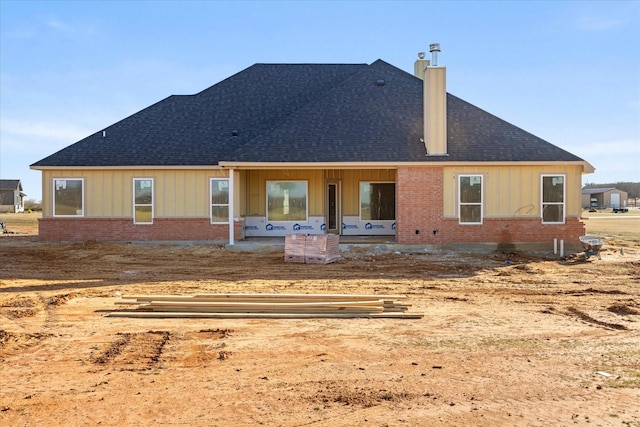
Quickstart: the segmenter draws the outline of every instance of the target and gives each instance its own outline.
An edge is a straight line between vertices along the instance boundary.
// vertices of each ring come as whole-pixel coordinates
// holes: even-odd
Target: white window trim
[[[358,188],[358,195],[359,197],[358,202],[358,206],[359,212],[358,217],[359,221],[397,221],[397,209],[396,211],[393,220],[382,220],[362,219],[362,184],[395,184],[394,191],[396,194],[396,204],[397,202],[397,185],[395,181],[375,181],[363,180],[359,181]],[[397,208],[397,204],[396,207]]]
[[[221,177],[217,178],[210,178],[209,185],[209,200],[210,220],[210,224],[229,224],[232,215],[230,203],[232,195],[229,191],[228,195],[229,199],[227,204],[214,204],[211,202],[212,198],[212,187],[214,181],[226,181],[228,185],[230,191],[230,178],[226,177]],[[219,222],[213,220],[213,206],[219,207],[217,206],[226,206],[228,209],[228,220]]]
[[[132,196],[133,208],[132,215],[134,224],[146,225],[153,224],[155,216],[155,207],[154,209],[155,201],[155,185],[154,178],[148,177],[140,177],[132,179],[132,188],[133,192]],[[136,200],[136,181],[151,181],[151,204],[137,204],[135,198]],[[140,222],[136,221],[136,206],[151,206],[151,222]]]
[[[567,181],[566,174],[541,174],[540,179],[540,217],[542,224],[565,224],[566,220],[566,201]],[[563,177],[563,202],[554,202],[544,203],[544,177]],[[545,222],[543,213],[545,205],[562,205],[562,222]]]
[[[84,178],[72,177],[67,178],[63,177],[54,177],[52,184],[52,213],[54,217],[71,217],[69,218],[78,217],[84,217],[85,209],[85,197],[84,195],[85,191]],[[55,195],[56,189],[56,181],[81,181],[82,185],[82,206],[81,213],[76,215],[62,215],[56,214],[56,199]]]
[[[302,222],[308,222],[309,218],[309,189],[308,180],[267,180],[265,190],[266,190],[265,199],[265,219],[270,223]],[[305,187],[306,202],[305,211],[305,220],[269,220],[269,183],[283,183],[285,182],[300,183],[304,183]]]
[[[484,218],[484,199],[485,183],[485,179],[484,175],[480,174],[463,174],[458,176],[458,194],[457,198],[458,212],[458,220],[460,225],[482,225]],[[479,177],[481,180],[480,186],[481,184],[481,199],[479,203],[465,203],[461,202],[461,179],[465,177]],[[461,216],[461,205],[469,206],[473,206],[480,205],[480,222],[463,222]]]

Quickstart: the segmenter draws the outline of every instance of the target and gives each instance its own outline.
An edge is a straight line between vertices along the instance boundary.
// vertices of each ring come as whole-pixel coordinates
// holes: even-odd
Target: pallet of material
[[[415,319],[423,318],[423,314],[407,314],[410,305],[399,301],[407,298],[403,295],[352,295],[330,294],[204,294],[190,296],[168,295],[125,295],[116,304],[136,307],[108,313],[108,317],[167,318],[276,318],[280,319],[335,318],[392,318]]]
[[[338,261],[340,259],[339,248],[339,236],[331,234],[321,235],[290,234],[285,236],[285,262],[290,262],[316,264],[326,264]]]
[[[304,263],[305,261],[305,255],[306,235],[302,234],[289,234],[285,236],[285,262]]]
[[[305,254],[305,263],[322,264],[326,264],[338,261],[340,259],[339,248],[339,235],[327,234],[325,235],[309,235],[306,237]]]

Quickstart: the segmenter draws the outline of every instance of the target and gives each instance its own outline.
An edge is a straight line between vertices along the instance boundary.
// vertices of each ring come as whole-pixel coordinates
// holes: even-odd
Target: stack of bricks
[[[305,263],[322,264],[326,264],[338,261],[340,259],[339,248],[339,235],[328,234],[324,235],[306,235],[305,256]]]
[[[305,255],[306,235],[298,234],[290,234],[285,236],[285,262],[305,263]]]
[[[331,234],[323,235],[305,235],[295,234],[285,236],[285,262],[293,262],[313,264],[326,264],[338,261],[340,259],[339,248],[339,236]]]

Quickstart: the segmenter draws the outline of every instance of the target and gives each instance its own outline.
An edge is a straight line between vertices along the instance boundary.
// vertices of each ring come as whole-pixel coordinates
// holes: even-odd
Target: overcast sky
[[[29,165],[170,95],[196,93],[255,63],[372,63],[378,58],[411,73],[418,51],[428,51],[429,43],[441,43],[440,64],[447,67],[447,91],[592,163],[597,173],[583,176],[583,184],[640,180],[640,1],[497,1],[448,2],[428,1],[255,1],[226,2],[222,1],[24,1],[0,0],[0,179],[21,179],[27,198],[41,200],[41,172],[30,170]]]

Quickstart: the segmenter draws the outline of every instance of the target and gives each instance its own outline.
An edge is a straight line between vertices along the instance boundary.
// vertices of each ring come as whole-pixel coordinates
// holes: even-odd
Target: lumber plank
[[[198,297],[242,297],[269,298],[273,297],[282,298],[303,298],[339,299],[343,298],[350,299],[380,299],[384,300],[407,299],[407,295],[383,295],[361,294],[197,294]]]
[[[319,307],[383,307],[382,301],[364,301],[342,302],[324,302],[302,303],[296,303],[286,302],[282,303],[262,302],[213,302],[191,301],[159,301],[153,300],[148,302],[154,306],[173,305],[178,304],[186,306],[201,307],[246,307],[248,308],[279,307],[287,308],[292,307],[308,308]]]
[[[342,311],[359,312],[385,312],[384,308],[380,307],[316,307],[312,308],[292,307],[229,307],[207,306],[164,305],[160,306],[154,305],[142,306],[142,308],[154,310],[171,310],[175,311],[186,310],[196,311],[200,310],[217,311],[215,310],[226,311],[238,311],[247,312],[258,311],[281,312],[288,311],[305,312],[328,311],[333,311],[338,312]]]
[[[199,309],[179,308],[158,308],[149,310],[151,312],[163,312],[167,313],[176,312],[203,313],[229,313],[260,314],[258,313],[269,314],[326,314],[345,315],[349,314],[358,315],[379,314],[386,313],[381,310],[377,311],[357,310],[358,311],[346,310],[315,310],[311,311],[307,310],[253,310],[231,309],[211,309],[203,308]]]
[[[322,294],[198,294],[196,295],[124,295],[117,304],[136,307],[134,308],[111,312],[108,317],[171,318],[266,318],[282,319],[329,318],[400,318],[417,319],[422,318],[423,314],[407,314],[409,305],[397,301],[407,299],[405,295]]]
[[[235,299],[242,300],[256,299],[260,300],[269,299],[280,299],[288,301],[295,300],[336,300],[385,300],[406,299],[407,295],[368,295],[346,294],[198,294],[194,295],[123,295],[121,299],[152,300],[169,300],[176,299],[191,300],[196,299],[201,300],[205,298],[213,300],[231,300]]]
[[[298,313],[216,313],[190,312],[150,312],[128,311],[115,311],[107,314],[107,317],[155,318],[207,318],[230,319],[310,319],[319,318],[317,319],[363,318],[386,318],[409,319],[419,319],[424,316],[420,314],[389,313],[359,314],[354,313],[346,314]]]

